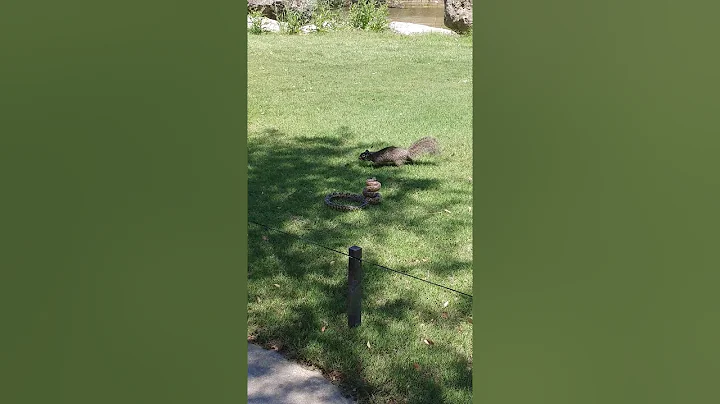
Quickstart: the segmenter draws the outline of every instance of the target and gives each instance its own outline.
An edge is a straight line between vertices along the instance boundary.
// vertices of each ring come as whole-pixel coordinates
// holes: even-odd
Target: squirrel
[[[384,148],[376,152],[371,152],[368,150],[359,155],[359,159],[365,161],[372,161],[374,166],[389,165],[401,166],[405,163],[412,163],[413,159],[424,153],[433,154],[439,153],[439,145],[437,139],[430,137],[423,137],[414,143],[407,149],[392,146]]]

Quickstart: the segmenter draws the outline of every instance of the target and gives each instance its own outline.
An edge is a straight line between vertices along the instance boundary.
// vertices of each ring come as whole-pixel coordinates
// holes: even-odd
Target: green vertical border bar
[[[481,275],[481,268],[479,256],[483,248],[478,241],[481,228],[477,221],[483,216],[478,213],[480,205],[478,198],[482,198],[482,193],[478,184],[481,173],[476,162],[482,155],[478,145],[482,135],[478,127],[477,117],[479,108],[478,101],[481,95],[478,83],[480,76],[478,72],[482,65],[482,49],[478,44],[481,34],[475,27],[477,23],[477,19],[482,11],[482,4],[473,4],[473,107],[473,210],[473,313],[473,355],[475,359],[482,346],[482,331],[478,323],[480,319],[479,315],[482,303],[482,289],[479,283],[479,279]],[[481,403],[479,396],[482,386],[482,379],[478,370],[482,365],[474,359],[472,373],[473,403]]]
[[[0,319],[0,400],[4,403],[240,403],[246,401],[247,162],[246,151],[246,44],[245,5],[241,2],[212,3],[165,1],[129,1],[105,3],[72,0],[60,2],[9,2],[0,13],[0,183]]]
[[[239,160],[242,175],[239,190],[242,194],[240,207],[241,217],[241,236],[239,242],[239,247],[242,252],[240,264],[240,273],[242,277],[242,281],[239,285],[238,289],[240,293],[242,307],[239,308],[242,320],[239,324],[244,332],[244,338],[240,344],[240,368],[242,372],[241,392],[242,402],[247,402],[248,362],[247,325],[247,306],[248,254],[248,178],[247,169],[248,165],[247,138],[247,87],[247,58],[248,54],[246,21],[248,13],[246,1],[240,5],[242,18],[242,29],[239,30],[241,43],[239,60],[242,64],[241,76],[242,94],[241,117],[244,129],[239,135],[242,147]]]
[[[475,228],[474,400],[483,403],[696,403],[717,401],[720,369],[720,330],[717,286],[720,282],[718,243],[720,184],[720,113],[720,55],[717,51],[718,6],[709,2],[539,2],[477,2],[474,12],[474,128]]]
[[[240,163],[242,166],[242,185],[241,189],[242,195],[242,228],[241,247],[243,252],[241,265],[243,281],[240,287],[242,302],[242,320],[241,325],[245,333],[245,338],[242,343],[240,352],[242,356],[241,367],[243,374],[242,392],[243,402],[247,402],[248,363],[247,324],[247,305],[248,299],[247,295],[248,265],[248,218],[249,214],[248,207],[248,178],[247,169],[248,165],[247,138],[247,90],[248,86],[247,81],[247,57],[248,53],[247,38],[248,34],[246,26],[246,22],[248,13],[247,7],[247,3],[243,2],[242,6],[243,12],[243,26],[241,31],[242,53],[241,59],[243,64],[242,76],[243,100],[244,100],[241,117],[244,124],[244,130],[241,137],[242,141],[242,150]]]

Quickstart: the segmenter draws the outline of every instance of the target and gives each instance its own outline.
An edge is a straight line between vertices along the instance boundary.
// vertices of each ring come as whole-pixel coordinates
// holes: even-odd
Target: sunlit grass
[[[406,37],[398,35],[343,31],[304,36],[266,35],[249,37],[248,88],[249,218],[345,253],[351,244],[363,247],[364,259],[472,294],[472,61],[472,38],[437,35]],[[362,326],[348,330],[345,312],[347,281],[347,257],[250,224],[249,237],[248,336],[260,344],[275,346],[294,359],[316,366],[363,402],[471,403],[472,326],[470,298],[365,264]],[[406,147],[424,135],[439,138],[443,154],[421,158],[415,166],[373,168],[357,160],[364,149],[376,150],[389,145]],[[323,205],[323,196],[334,191],[360,192],[368,177],[376,177],[382,184],[383,204],[354,212],[336,212]]]

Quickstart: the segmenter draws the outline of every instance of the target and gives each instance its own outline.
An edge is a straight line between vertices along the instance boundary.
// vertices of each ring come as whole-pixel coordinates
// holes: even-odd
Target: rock
[[[472,26],[472,0],[444,0],[444,25],[454,31],[460,33],[467,32]]]
[[[312,16],[312,11],[315,7],[317,0],[247,0],[248,8],[248,13],[259,11],[266,17],[271,19],[278,20],[282,15],[286,9],[290,9],[301,12],[306,19],[308,19]]]
[[[282,13],[285,8],[285,4],[283,0],[248,0],[247,3],[248,10],[248,14],[254,12],[261,12],[264,17],[271,19],[277,19],[277,15]]]
[[[308,21],[312,16],[313,11],[315,8],[318,0],[285,0],[286,4],[286,7],[302,13]]]
[[[403,22],[392,21],[389,25],[390,30],[397,33],[407,35],[427,33],[437,33],[448,34],[452,35],[456,33],[448,29],[439,28],[431,27],[425,25]]]
[[[300,32],[306,34],[314,32],[317,32],[318,29],[316,25],[312,24],[307,24],[309,25],[305,25],[300,28]]]
[[[281,28],[279,22],[268,18],[262,17],[261,28],[263,31],[274,32],[279,32]],[[248,28],[251,28],[252,24],[252,18],[248,15],[247,20]]]

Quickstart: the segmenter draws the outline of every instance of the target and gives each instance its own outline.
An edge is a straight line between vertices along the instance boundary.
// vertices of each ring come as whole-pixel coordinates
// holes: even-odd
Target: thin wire
[[[320,244],[308,240],[303,237],[277,229],[266,225],[249,220],[248,222],[265,228],[271,230],[279,232],[299,239],[311,244],[360,261],[403,275],[424,282],[461,294],[472,299],[473,296],[446,286],[439,284],[414,276],[388,267],[375,263],[351,256],[348,254]]]

